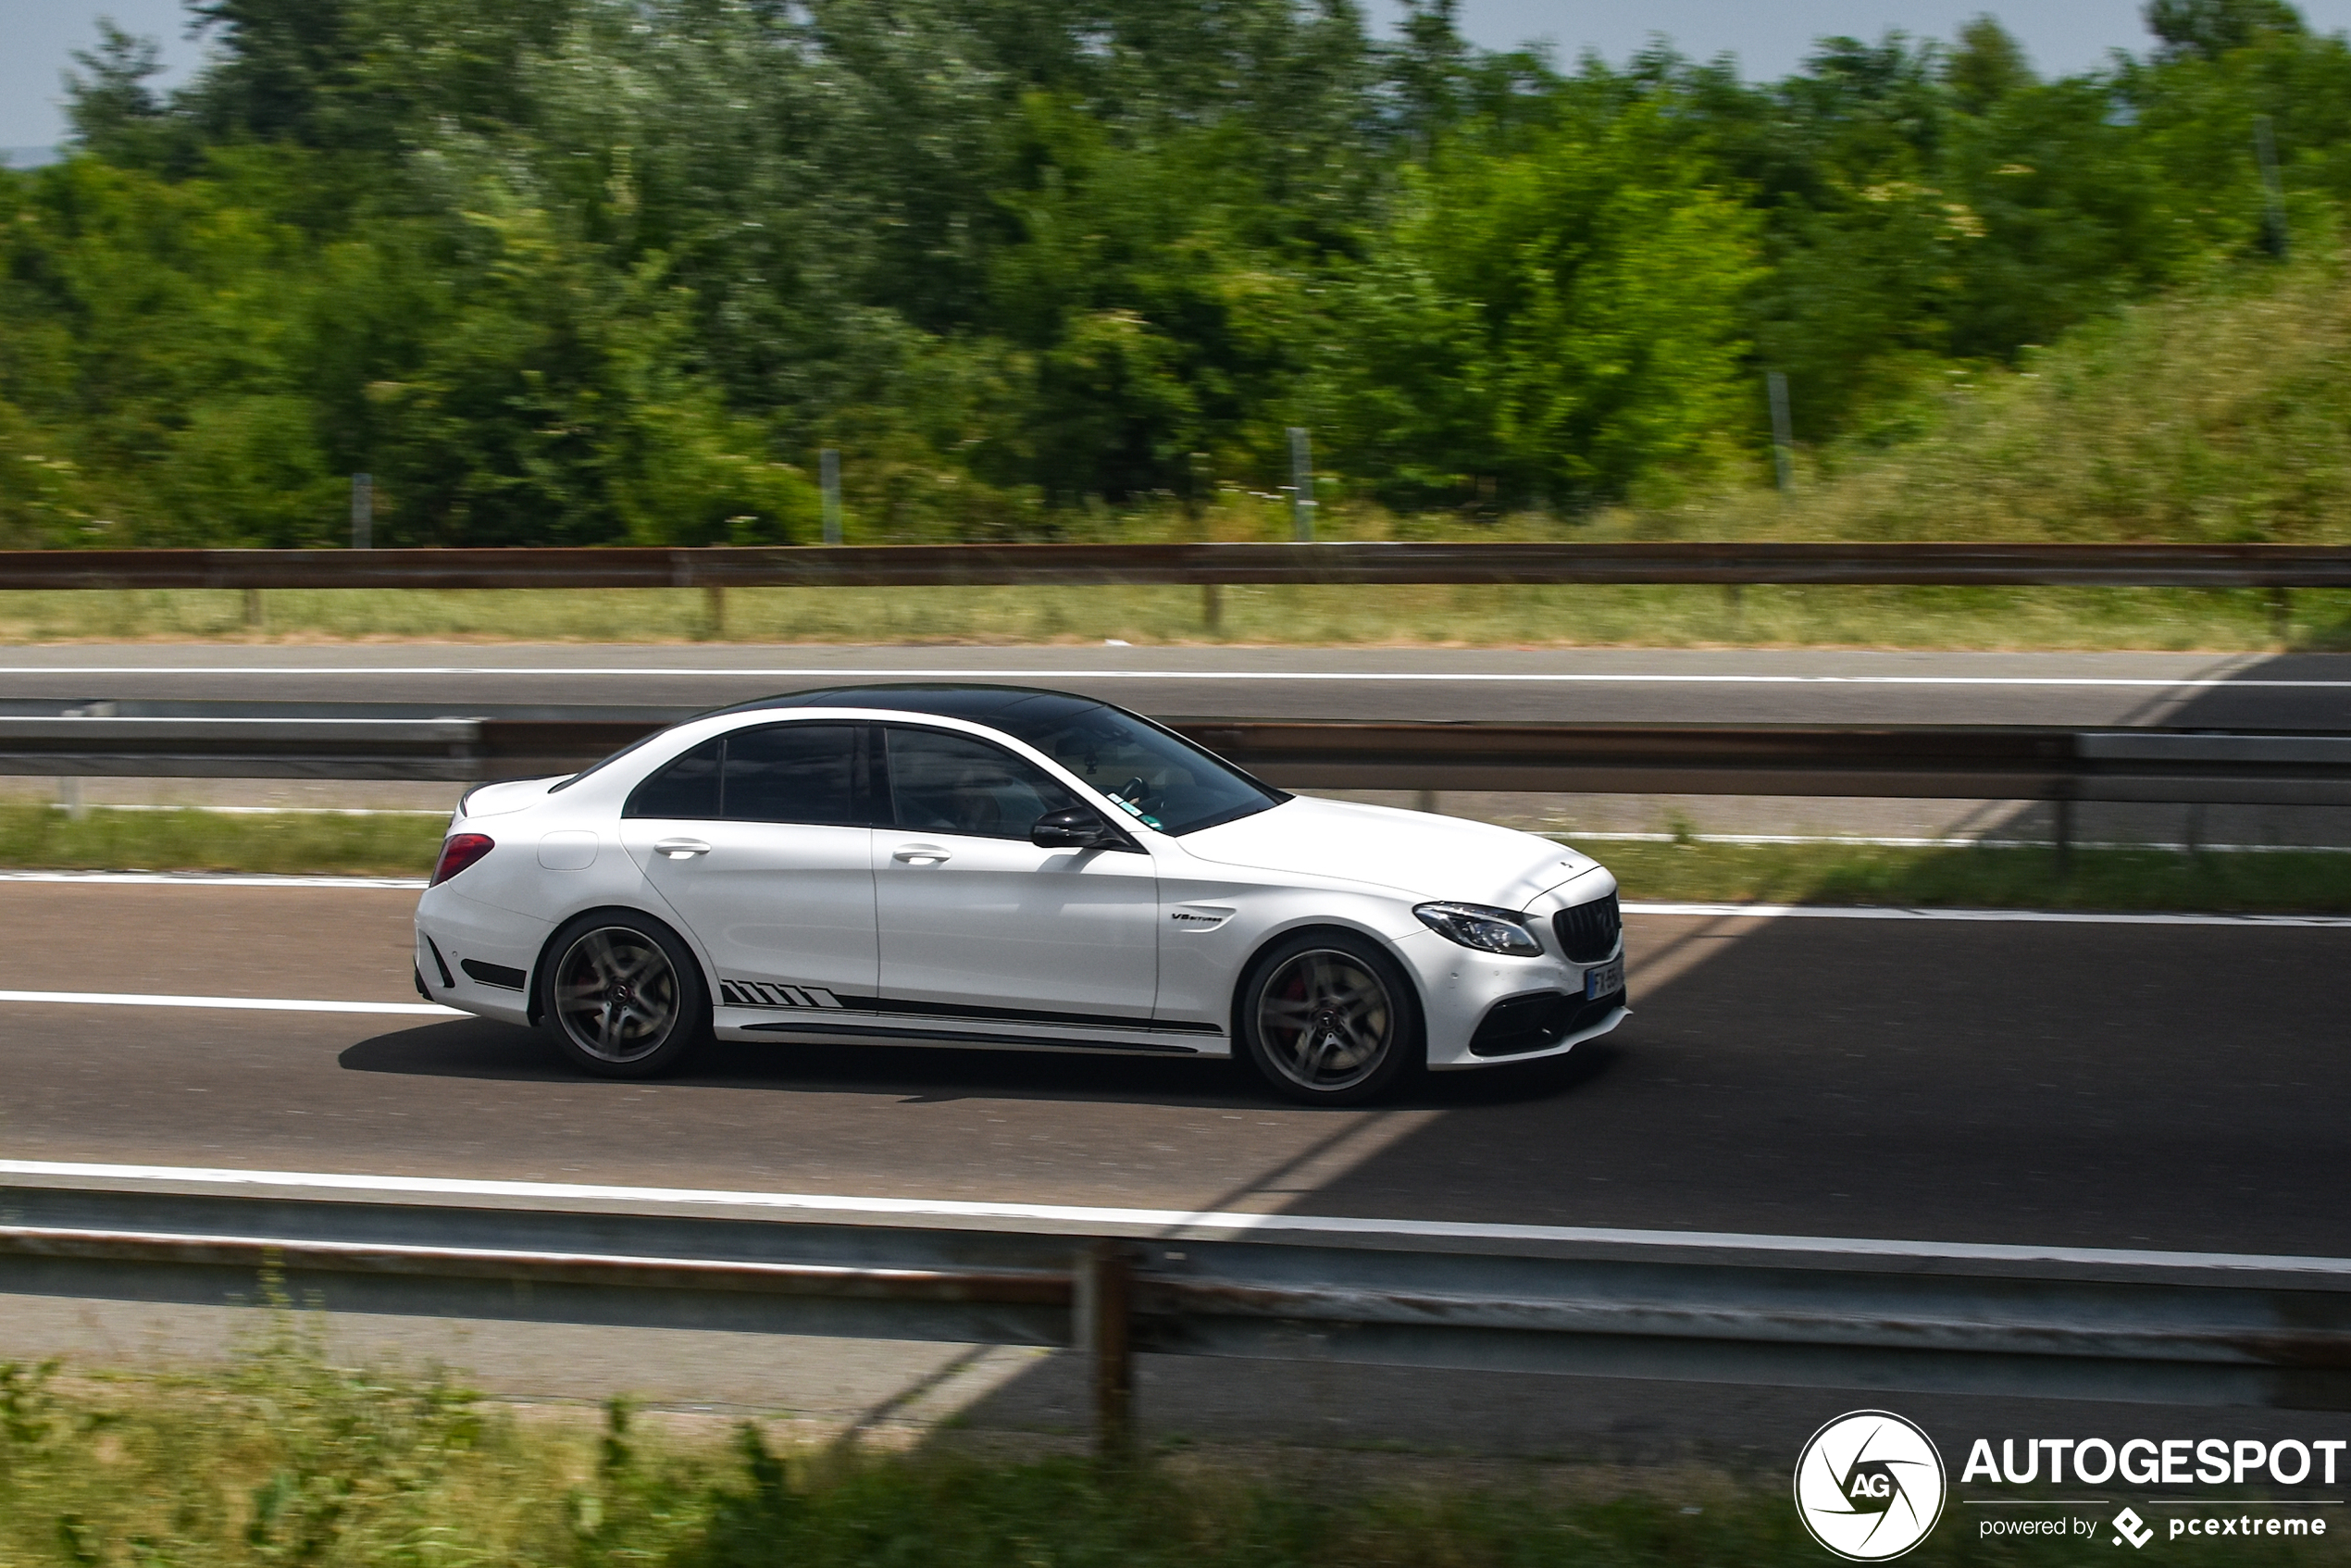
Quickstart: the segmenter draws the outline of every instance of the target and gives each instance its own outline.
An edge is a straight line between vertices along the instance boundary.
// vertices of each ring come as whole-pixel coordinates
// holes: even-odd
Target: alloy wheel
[[[1386,984],[1362,959],[1344,952],[1320,948],[1293,955],[1270,975],[1259,992],[1256,1029],[1267,1062],[1299,1087],[1323,1093],[1349,1089],[1374,1076],[1387,1060],[1396,1036],[1396,1009]]]
[[[679,1022],[678,979],[667,955],[649,936],[624,926],[590,929],[572,943],[559,962],[552,989],[555,1012],[564,1033],[579,1050],[605,1063],[625,1064],[640,1060],[662,1047]]]

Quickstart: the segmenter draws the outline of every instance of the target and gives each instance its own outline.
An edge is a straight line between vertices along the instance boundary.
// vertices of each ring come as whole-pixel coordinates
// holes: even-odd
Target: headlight
[[[1518,914],[1499,908],[1452,902],[1432,902],[1416,906],[1413,913],[1429,927],[1460,945],[1482,951],[1522,956],[1537,956],[1544,951]]]

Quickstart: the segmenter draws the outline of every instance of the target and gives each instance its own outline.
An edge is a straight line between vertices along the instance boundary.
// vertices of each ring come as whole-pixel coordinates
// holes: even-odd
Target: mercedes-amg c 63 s
[[[1088,697],[1012,687],[891,684],[802,692],[720,710],[671,727],[574,776],[478,786],[459,805],[416,919],[417,987],[429,999],[491,1018],[543,1027],[578,1067],[598,1075],[641,1077],[673,1067],[701,1040],[890,1044],[1245,1058],[1280,1092],[1324,1104],[1368,1100],[1410,1070],[1463,1068],[1556,1055],[1616,1027],[1627,1010],[1615,879],[1588,857],[1536,836],[1445,816],[1295,796],[1267,786],[1150,720]]]

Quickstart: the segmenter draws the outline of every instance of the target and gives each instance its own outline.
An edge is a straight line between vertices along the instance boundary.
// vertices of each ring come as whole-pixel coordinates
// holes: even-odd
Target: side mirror
[[[1122,841],[1104,824],[1097,814],[1084,807],[1076,807],[1046,814],[1033,825],[1029,840],[1037,847],[1051,849],[1081,849],[1123,847]]]

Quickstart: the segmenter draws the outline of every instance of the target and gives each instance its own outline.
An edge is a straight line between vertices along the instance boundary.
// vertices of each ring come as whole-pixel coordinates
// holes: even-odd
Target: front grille
[[[1564,955],[1572,962],[1588,964],[1604,961],[1615,952],[1621,934],[1621,916],[1617,895],[1612,892],[1602,899],[1563,909],[1554,914],[1553,924]]]

